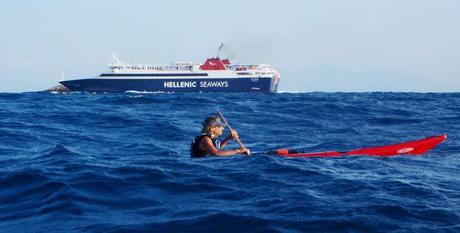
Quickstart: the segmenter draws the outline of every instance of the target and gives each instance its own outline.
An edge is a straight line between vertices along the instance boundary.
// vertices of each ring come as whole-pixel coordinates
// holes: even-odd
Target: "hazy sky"
[[[456,0],[293,0],[277,1],[259,0],[255,1],[243,0],[217,1],[213,0],[175,1],[132,0],[128,1],[106,0],[57,0],[23,1],[0,0],[0,92],[13,92],[42,90],[57,84],[63,70],[66,79],[93,77],[107,70],[106,64],[110,62],[112,52],[116,52],[120,60],[126,63],[155,63],[166,64],[177,61],[203,62],[206,57],[214,56],[221,41],[226,44],[221,57],[228,57],[235,63],[262,63],[271,64],[281,72],[280,91],[460,91],[460,1]]]

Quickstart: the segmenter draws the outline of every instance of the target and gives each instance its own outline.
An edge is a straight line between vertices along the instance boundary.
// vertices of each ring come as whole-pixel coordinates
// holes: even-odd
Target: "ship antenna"
[[[63,70],[61,72],[61,76],[60,81],[64,81],[65,79],[65,74]]]
[[[120,60],[118,59],[115,52],[113,52],[112,54],[113,62],[114,60],[115,64],[113,64],[117,66],[121,64]]]
[[[217,56],[215,57],[219,58],[219,56],[220,52],[224,45],[224,44],[222,41],[221,44],[219,48],[218,49]]]

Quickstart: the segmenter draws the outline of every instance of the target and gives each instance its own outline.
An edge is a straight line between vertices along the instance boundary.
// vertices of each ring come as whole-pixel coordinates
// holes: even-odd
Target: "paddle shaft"
[[[227,121],[223,115],[219,110],[218,112],[220,116],[224,122],[228,127],[231,130],[229,131],[233,131],[232,127],[229,125]],[[239,138],[238,136],[236,139],[235,137],[236,142],[241,146],[239,147],[246,148]]]

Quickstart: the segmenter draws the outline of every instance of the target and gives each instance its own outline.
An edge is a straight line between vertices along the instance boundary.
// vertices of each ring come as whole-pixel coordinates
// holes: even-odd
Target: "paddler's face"
[[[215,126],[211,128],[212,133],[217,136],[218,136],[222,135],[224,128],[223,126]]]

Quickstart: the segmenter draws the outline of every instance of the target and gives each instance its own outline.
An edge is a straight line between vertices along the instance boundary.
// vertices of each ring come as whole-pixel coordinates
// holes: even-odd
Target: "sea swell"
[[[458,232],[460,228],[460,183],[457,177],[460,172],[460,128],[457,123],[460,112],[454,104],[460,101],[460,94],[424,93],[327,93],[225,94],[201,93],[195,94],[147,93],[104,94],[74,93],[61,94],[45,93],[4,94],[0,95],[0,222],[0,231],[11,232],[277,232]],[[255,155],[218,158],[191,159],[189,153],[191,138],[200,132],[202,119],[217,110],[221,110]],[[448,140],[423,156],[314,158],[306,159],[278,157],[265,152],[281,148],[299,149],[309,151],[346,150],[367,146],[387,144],[420,138],[447,132]]]

